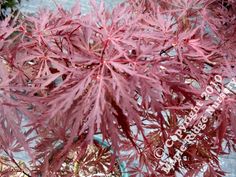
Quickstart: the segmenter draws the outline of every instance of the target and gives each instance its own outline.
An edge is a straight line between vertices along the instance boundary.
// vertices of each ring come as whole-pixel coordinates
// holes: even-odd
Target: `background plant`
[[[21,0],[1,0],[0,3],[0,20],[3,20],[7,16],[14,13],[15,14],[16,14],[18,10],[17,11],[18,7],[17,7],[21,2]]]

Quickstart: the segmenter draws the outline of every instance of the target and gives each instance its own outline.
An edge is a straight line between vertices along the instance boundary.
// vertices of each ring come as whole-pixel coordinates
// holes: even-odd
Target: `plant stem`
[[[20,166],[15,160],[13,157],[11,157],[9,153],[5,150],[4,151],[8,156],[11,160],[23,174],[29,177],[31,177],[31,175],[30,175],[23,170]]]
[[[101,57],[101,61],[103,64],[104,58],[105,51],[108,45],[108,42],[110,41],[106,40],[102,53]]]

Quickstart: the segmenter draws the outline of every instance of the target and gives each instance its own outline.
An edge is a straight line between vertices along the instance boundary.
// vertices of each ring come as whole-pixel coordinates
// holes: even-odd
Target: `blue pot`
[[[125,162],[120,162],[118,158],[119,167],[121,171],[122,175],[121,177],[129,177],[129,175],[127,171],[126,164]],[[105,147],[109,147],[109,144],[105,141],[103,141],[101,137],[95,135],[93,139],[94,139],[94,141],[98,142],[101,146]]]

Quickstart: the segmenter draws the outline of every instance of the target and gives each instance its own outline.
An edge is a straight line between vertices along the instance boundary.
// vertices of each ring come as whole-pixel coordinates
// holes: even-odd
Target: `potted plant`
[[[126,163],[126,171],[132,176],[175,176],[179,173],[186,176],[197,176],[203,171],[204,176],[225,176],[220,167],[218,157],[235,150],[235,73],[235,54],[236,6],[235,1],[215,0],[160,0],[127,0],[119,4],[111,11],[106,9],[104,1],[98,2],[91,0],[91,12],[85,15],[81,13],[79,1],[69,12],[57,4],[57,10],[53,11],[42,9],[36,14],[32,16],[25,16],[15,20],[7,19],[0,23],[0,112],[1,119],[0,143],[2,152],[13,160],[16,152],[22,151],[27,152],[29,160],[27,164],[27,176],[58,176],[62,166],[71,155],[71,150],[80,149],[80,154],[77,160],[89,154],[87,150],[94,141],[94,134],[101,133],[104,140],[108,143],[112,150],[112,159],[109,164],[111,169],[117,164],[115,159]]]

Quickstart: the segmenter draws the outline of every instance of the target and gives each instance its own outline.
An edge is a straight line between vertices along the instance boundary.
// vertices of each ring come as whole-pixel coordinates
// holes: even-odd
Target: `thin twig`
[[[11,157],[9,153],[5,150],[4,151],[8,156],[11,160],[23,174],[29,177],[31,177],[31,175],[30,175],[23,170],[20,166],[15,160],[15,159]]]

